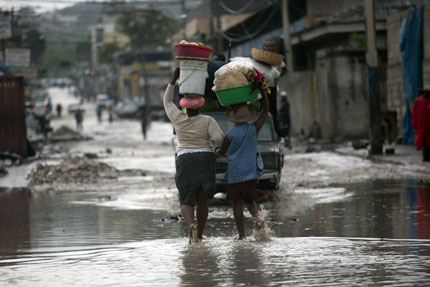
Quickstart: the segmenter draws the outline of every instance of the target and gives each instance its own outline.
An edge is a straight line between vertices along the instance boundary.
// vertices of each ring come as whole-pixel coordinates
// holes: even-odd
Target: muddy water
[[[430,185],[413,181],[405,182],[377,182],[317,189],[298,189],[294,191],[279,191],[280,201],[270,204],[266,202],[267,218],[272,232],[270,241],[257,242],[251,236],[245,241],[234,241],[235,230],[230,207],[212,207],[205,234],[207,236],[202,244],[189,246],[186,238],[187,230],[184,224],[175,220],[160,220],[167,216],[171,203],[176,200],[174,190],[144,191],[75,192],[58,194],[32,194],[28,191],[0,192],[0,286],[230,286],[234,285],[271,286],[287,285],[302,286],[398,285],[430,286]],[[246,229],[251,230],[251,220],[247,219]]]

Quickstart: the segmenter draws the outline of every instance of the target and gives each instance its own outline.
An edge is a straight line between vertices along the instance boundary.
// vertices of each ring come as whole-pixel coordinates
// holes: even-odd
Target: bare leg
[[[251,201],[253,202],[251,203],[246,204],[246,206],[248,210],[254,218],[257,218],[258,216],[258,209],[256,204],[255,201]]]
[[[182,206],[181,204],[181,211],[184,218],[187,224],[190,226],[194,223],[194,206],[192,205],[187,204],[183,204]]]
[[[205,227],[208,215],[208,204],[207,197],[206,193],[202,190],[200,190],[198,194],[197,201],[197,217],[198,237],[200,239],[202,239],[203,232]]]
[[[242,201],[240,200],[234,200],[233,203],[233,212],[235,221],[239,234],[239,240],[241,240],[245,238],[244,228],[243,217]]]

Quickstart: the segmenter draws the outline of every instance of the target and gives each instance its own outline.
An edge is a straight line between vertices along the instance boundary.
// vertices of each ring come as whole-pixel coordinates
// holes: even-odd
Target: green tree
[[[120,49],[116,43],[107,43],[109,44],[104,44],[99,50],[99,62],[102,63],[106,64],[111,63],[114,61],[114,54],[115,52],[120,50]]]
[[[89,34],[87,38],[85,41],[79,42],[76,46],[75,53],[76,57],[76,61],[87,62],[91,62],[91,47],[90,36]]]
[[[141,13],[130,11],[123,14],[118,20],[116,24],[116,30],[129,36],[131,41],[130,45],[134,48],[151,47],[158,47],[160,46],[165,47],[169,44],[168,40],[179,28],[178,22],[174,19],[168,17],[158,10],[152,10],[149,12]]]
[[[50,76],[67,76],[71,71],[72,63],[74,63],[74,53],[76,49],[74,45],[62,45],[59,43],[52,43],[48,42],[47,48],[43,56],[41,63],[38,67],[38,70],[43,71],[45,75]]]
[[[46,42],[44,36],[40,31],[33,29],[27,32],[22,42],[22,47],[29,48],[31,49],[31,61],[36,63],[40,61],[45,51],[46,47]]]

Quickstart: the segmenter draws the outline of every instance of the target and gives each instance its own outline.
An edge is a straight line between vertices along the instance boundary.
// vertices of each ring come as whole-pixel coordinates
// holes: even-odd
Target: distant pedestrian
[[[422,148],[423,156],[423,161],[430,161],[430,88],[426,88],[424,91],[420,91],[420,96],[415,100],[413,108],[412,117],[412,126],[415,130],[415,147]]]
[[[100,123],[102,122],[102,118],[103,106],[101,105],[97,105],[96,112],[99,124]]]
[[[148,107],[145,105],[140,106],[140,107],[138,115],[140,119],[141,125],[141,129],[144,141],[145,140],[147,139],[147,134],[148,118],[149,114]]]
[[[114,111],[113,104],[110,104],[107,106],[108,116],[109,123],[112,123],[113,121],[113,113]]]
[[[61,117],[62,111],[62,106],[59,102],[56,106],[56,109],[58,117]]]
[[[52,105],[50,97],[48,100],[48,104],[47,102],[46,107],[47,113],[51,113],[53,108]]]
[[[83,131],[83,127],[84,111],[80,106],[79,108],[75,110],[76,130],[80,132]]]
[[[290,136],[291,128],[290,105],[290,104],[288,100],[288,96],[286,91],[281,91],[280,95],[281,101],[281,106],[279,114],[280,114],[280,135],[281,133],[284,138],[285,142],[285,147],[287,147],[291,150],[291,140]]]

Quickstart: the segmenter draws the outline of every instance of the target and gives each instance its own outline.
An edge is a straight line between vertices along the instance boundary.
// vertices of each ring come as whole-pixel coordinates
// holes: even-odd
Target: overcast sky
[[[34,8],[38,12],[44,12],[62,9],[66,7],[71,6],[77,3],[86,2],[110,2],[106,0],[90,0],[92,1],[84,0],[0,0],[0,9],[5,10],[11,10],[11,8],[18,9],[22,7],[30,6]],[[163,6],[163,3],[168,4],[179,5],[180,1],[166,0],[137,0],[143,2],[153,2],[156,6],[158,5]],[[191,3],[194,4],[201,2],[197,0],[185,0],[186,5],[189,6]],[[131,0],[125,0],[128,1],[133,1]]]
[[[0,6],[2,10],[11,10],[12,7],[16,10],[22,7],[29,6],[33,7],[35,9],[39,12],[43,12],[52,11],[58,9],[62,9],[68,6],[73,6],[75,3],[84,2],[87,0],[0,0]],[[100,0],[95,0],[98,1]]]

